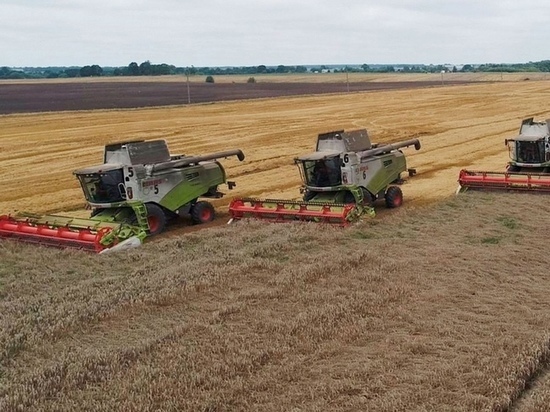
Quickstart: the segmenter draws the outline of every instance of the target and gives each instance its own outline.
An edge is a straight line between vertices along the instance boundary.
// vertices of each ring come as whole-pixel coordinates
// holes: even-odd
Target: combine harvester
[[[413,146],[419,151],[420,143],[417,138],[398,143],[383,145],[371,143],[366,129],[347,132],[341,130],[318,135],[316,151],[310,154],[296,158],[295,162],[299,169],[303,183],[301,190],[303,201],[271,199],[237,198],[231,202],[229,210],[233,220],[248,218],[266,219],[275,222],[299,220],[339,224],[345,226],[366,214],[374,215],[373,203],[383,197],[388,208],[401,206],[403,199],[403,194],[398,184],[402,183],[401,173],[408,170],[410,176],[414,175],[415,169],[407,169],[405,157],[400,148]]]
[[[41,216],[26,214],[0,216],[0,237],[40,244],[89,250],[100,253],[111,250],[117,250],[140,244],[146,236],[155,235],[163,231],[168,220],[183,215],[190,215],[193,223],[204,223],[213,220],[215,212],[212,204],[199,198],[218,198],[224,195],[218,189],[218,185],[226,183],[231,190],[236,183],[226,181],[226,171],[216,159],[237,156],[240,161],[244,160],[243,152],[237,149],[200,156],[171,155],[164,140],[120,142],[104,146],[104,164],[75,171],[88,204],[92,210],[91,217],[86,219],[53,215]]]
[[[511,139],[506,139],[504,144],[508,146],[510,158],[506,172],[496,172],[461,170],[458,178],[459,186],[457,192],[463,192],[469,189],[488,190],[506,190],[517,191],[550,192],[550,119],[543,122],[535,122],[532,117],[522,121],[518,136]]]

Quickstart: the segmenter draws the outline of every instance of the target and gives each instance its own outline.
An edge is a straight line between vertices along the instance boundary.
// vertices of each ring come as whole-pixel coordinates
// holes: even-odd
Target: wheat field
[[[164,138],[173,153],[202,154],[234,148],[242,149],[247,157],[245,162],[230,160],[224,162],[229,178],[237,182],[237,188],[216,205],[223,211],[233,196],[262,196],[298,198],[299,174],[292,161],[295,156],[313,151],[317,134],[332,130],[366,128],[374,142],[392,142],[419,137],[423,146],[421,151],[408,151],[408,165],[419,170],[413,184],[404,187],[405,200],[416,204],[429,203],[447,197],[455,191],[458,171],[465,166],[490,170],[503,170],[508,159],[503,140],[517,133],[521,120],[526,117],[547,118],[550,114],[545,104],[550,88],[550,83],[545,81],[515,81],[409,90],[309,96],[147,109],[89,111],[9,115],[0,117],[0,181],[3,191],[0,201],[0,212],[8,213],[20,210],[42,213],[76,210],[83,208],[83,199],[72,170],[101,162],[104,144],[117,141]]]
[[[550,83],[543,81],[508,81],[414,90],[299,97],[149,109],[9,115],[0,117],[0,214],[22,210],[38,212],[80,212],[84,204],[72,170],[101,161],[103,143],[124,140],[166,138],[173,153],[200,154],[240,147],[247,156],[246,161],[224,160],[229,176],[238,186],[215,204],[222,217],[232,196],[298,197],[299,177],[292,157],[312,150],[317,132],[367,127],[374,142],[393,142],[418,136],[423,144],[421,151],[407,151],[408,164],[419,172],[403,186],[405,205],[345,229],[313,224],[270,224],[246,221],[197,231],[180,228],[126,253],[100,256],[0,241],[0,411],[252,411],[543,411],[550,402],[550,379],[546,369],[550,355],[549,260],[543,249],[549,205],[544,196],[524,194],[466,193],[455,197],[457,174],[462,167],[502,171],[508,159],[504,139],[516,133],[523,117],[547,118]]]

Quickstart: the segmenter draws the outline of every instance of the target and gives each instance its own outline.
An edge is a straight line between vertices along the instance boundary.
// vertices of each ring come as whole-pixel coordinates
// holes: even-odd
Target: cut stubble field
[[[544,196],[468,193],[454,197],[460,168],[503,170],[508,159],[504,139],[516,133],[523,117],[548,118],[549,81],[492,82],[402,90],[315,95],[158,108],[26,114],[0,116],[0,211],[81,212],[84,203],[72,170],[100,162],[104,143],[123,140],[165,138],[173,153],[200,154],[240,147],[248,157],[242,163],[229,159],[222,162],[237,187],[215,203],[225,223],[227,205],[233,196],[299,198],[299,175],[291,159],[313,149],[317,133],[338,129],[367,128],[374,142],[392,142],[419,137],[423,146],[420,151],[407,151],[408,164],[419,172],[403,185],[405,206],[345,229],[298,223],[279,225],[244,222],[192,232],[183,226],[128,253],[101,256],[1,242],[0,256],[0,410],[177,410],[220,411],[224,410],[541,411],[550,401],[547,367],[550,351],[549,261],[540,248],[546,233],[544,218],[549,208]]]

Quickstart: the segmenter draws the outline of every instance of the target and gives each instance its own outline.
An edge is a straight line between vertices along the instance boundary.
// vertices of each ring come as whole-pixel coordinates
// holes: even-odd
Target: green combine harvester
[[[366,214],[374,215],[373,205],[377,199],[384,199],[387,207],[392,208],[401,206],[404,197],[398,184],[402,183],[401,174],[407,170],[410,177],[417,172],[413,169],[407,169],[406,160],[401,148],[412,146],[418,151],[421,146],[418,138],[386,145],[372,144],[366,129],[347,132],[342,130],[319,134],[315,152],[296,158],[295,162],[299,169],[303,184],[301,189],[303,200],[258,199],[252,198],[237,198],[232,201],[229,208],[233,220],[248,218],[266,219],[277,222],[293,220],[313,221],[339,224],[345,226]]]
[[[508,148],[510,158],[505,171],[486,171],[462,169],[459,174],[457,194],[468,190],[495,191],[517,191],[539,193],[550,193],[550,119],[543,121],[535,121],[533,117],[522,120],[518,135],[511,138],[505,139],[505,144]]]
[[[105,146],[103,164],[78,170],[74,172],[79,181],[88,204],[92,210],[91,217],[87,219],[53,215],[41,216],[31,214],[7,215],[0,216],[0,237],[41,244],[90,250],[101,253],[110,250],[118,250],[140,244],[147,237],[162,232],[170,219],[189,214],[194,223],[205,223],[214,219],[215,213],[212,204],[200,198],[219,198],[223,196],[217,186],[226,183],[231,190],[236,183],[227,181],[225,170],[216,159],[236,156],[240,161],[244,160],[243,152],[237,149],[199,156],[171,155],[164,140],[119,142]]]

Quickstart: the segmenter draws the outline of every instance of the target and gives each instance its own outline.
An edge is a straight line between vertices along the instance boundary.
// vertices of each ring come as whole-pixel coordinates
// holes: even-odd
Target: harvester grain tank
[[[415,173],[415,169],[407,169],[405,156],[400,149],[405,147],[414,146],[416,150],[420,150],[420,140],[412,139],[397,143],[387,144],[372,144],[366,129],[346,132],[342,130],[319,134],[315,152],[295,158],[295,163],[298,167],[303,183],[301,190],[303,200],[256,199],[252,198],[237,198],[232,201],[229,208],[232,218],[237,220],[246,217],[251,217],[275,221],[308,220],[345,225],[360,218],[365,213],[374,214],[373,204],[378,199],[384,199],[387,207],[392,208],[400,206],[403,200],[403,194],[398,184],[402,183],[401,174],[408,170],[410,177]]]
[[[505,144],[508,148],[510,159],[504,172],[461,170],[459,176],[459,191],[464,191],[468,189],[493,190],[504,190],[550,192],[550,119],[542,122],[536,121],[532,118],[527,118],[522,122],[517,136],[505,140]]]
[[[158,234],[163,231],[168,220],[184,215],[189,215],[194,223],[204,223],[213,220],[215,212],[212,204],[201,198],[218,198],[224,195],[217,187],[226,182],[230,190],[236,183],[227,181],[225,170],[216,159],[236,156],[240,161],[244,160],[244,153],[238,149],[225,151],[199,156],[171,155],[164,140],[134,141],[105,145],[103,164],[74,171],[75,175],[79,181],[88,205],[92,210],[91,217],[86,219],[54,215],[40,216],[25,214],[14,216],[0,216],[0,237],[18,239],[29,242],[93,250],[99,252],[115,247],[120,248],[131,243],[140,243],[146,236]]]

